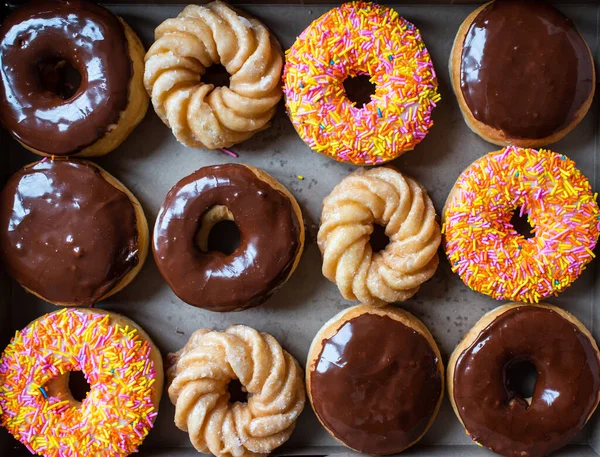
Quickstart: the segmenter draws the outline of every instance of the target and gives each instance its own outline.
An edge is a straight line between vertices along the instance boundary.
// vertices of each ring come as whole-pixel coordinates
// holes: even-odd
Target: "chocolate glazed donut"
[[[12,12],[0,26],[0,119],[9,132],[26,147],[39,154],[52,155],[101,155],[116,147],[141,120],[149,103],[142,84],[143,65],[141,59],[144,51],[133,31],[123,22],[107,10],[90,2],[77,0],[44,0],[30,2]],[[88,147],[110,135],[112,139],[92,149]],[[82,79],[79,86],[75,87],[78,78]],[[74,71],[67,72],[70,65]]]
[[[455,41],[450,60],[452,84],[467,124],[484,139],[498,145],[511,144],[522,147],[539,147],[558,141],[577,125],[590,108],[595,91],[595,73],[592,54],[587,44],[571,20],[566,17],[552,6],[541,0],[495,0],[477,9],[461,25]]]
[[[521,305],[513,304],[499,307],[487,314],[470,330],[451,356],[448,368],[448,389],[452,405],[471,438],[478,443],[503,456],[542,457],[565,445],[581,430],[598,405],[600,390],[600,362],[597,346],[590,333],[576,318],[559,308],[547,305]],[[523,397],[512,386],[509,373],[513,365],[525,361],[531,362],[537,370],[537,380],[530,400]]]
[[[26,166],[11,177],[0,195],[0,260],[5,271],[28,291],[54,304],[65,306],[89,306],[117,292],[131,282],[143,265],[148,251],[148,231],[146,219],[138,200],[120,182],[96,165],[85,161],[59,158],[54,160],[46,159]]]
[[[289,277],[297,265],[304,244],[304,231],[300,209],[293,196],[273,178],[256,168],[244,165],[227,164],[202,168],[181,180],[170,190],[160,210],[154,230],[153,243],[154,256],[162,275],[179,298],[191,305],[214,311],[236,311],[259,305],[274,293]],[[214,224],[223,220],[234,221],[241,235],[240,245],[230,254],[209,250],[207,237]]]
[[[336,440],[358,452],[375,455],[397,454],[420,440],[432,424],[442,402],[444,382],[444,369],[439,350],[428,329],[416,318],[407,312],[393,307],[376,308],[366,305],[359,305],[343,311],[334,317],[319,330],[310,347],[306,367],[306,384],[310,402],[319,421]]]

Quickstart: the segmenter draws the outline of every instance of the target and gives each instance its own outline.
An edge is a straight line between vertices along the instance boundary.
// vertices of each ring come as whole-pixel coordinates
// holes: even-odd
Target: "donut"
[[[466,123],[472,130],[486,141],[501,146],[540,147],[559,141],[583,119],[592,104],[596,82],[593,56],[587,44],[570,20],[548,3],[540,0],[503,0],[490,2],[478,8],[465,19],[458,32],[451,53],[449,66],[452,85]]]
[[[430,114],[440,99],[435,71],[429,54],[416,27],[387,6],[361,1],[344,4],[329,11],[309,25],[286,53],[286,62],[284,70],[284,90],[287,112],[301,139],[312,149],[338,161],[359,165],[372,165],[387,162],[414,148],[427,134],[433,123]],[[345,79],[367,74],[376,87],[370,102],[361,107],[347,98],[343,84]]]
[[[587,179],[569,158],[551,151],[508,147],[502,150],[490,153],[474,162],[461,174],[449,195],[443,211],[443,227],[446,253],[451,267],[471,289],[498,299],[534,303],[564,290],[578,277],[592,259],[600,228],[600,217],[596,198]],[[510,218],[515,212],[528,217],[534,236],[527,239],[515,230]]]
[[[343,297],[349,300],[358,300],[365,304],[377,306],[408,300],[419,290],[421,284],[431,278],[437,269],[439,261],[437,250],[441,241],[441,232],[433,205],[426,191],[420,184],[389,166],[369,169],[359,169],[342,180],[324,200],[317,240],[323,259],[322,271],[324,276],[337,285]],[[384,227],[389,242],[382,251],[374,252],[370,241],[374,235],[374,227],[378,225]]]
[[[27,3],[8,15],[0,27],[0,64],[3,70],[0,74],[0,120],[6,129],[26,148],[39,155],[67,156],[98,156],[106,154],[119,146],[144,117],[149,102],[143,86],[143,46],[134,32],[124,21],[98,5],[82,0],[40,0]],[[77,76],[72,77],[68,71],[69,65]]]
[[[261,22],[238,10],[234,10],[220,0],[203,5],[189,5],[175,18],[167,19],[155,29],[155,40],[145,57],[145,86],[151,97],[155,111],[181,144],[192,148],[221,149],[239,143],[268,127],[282,94],[280,82],[284,56],[277,40]],[[230,75],[229,86],[218,87],[201,81],[206,69],[215,64],[221,64]]]
[[[242,325],[235,325],[222,332],[205,329],[196,331],[181,350],[168,356],[169,367],[167,373],[169,384],[168,395],[175,408],[175,426],[188,433],[192,444],[200,453],[211,453],[217,457],[243,456],[248,457],[264,457],[288,440],[305,405],[305,390],[302,371],[297,361],[270,335]],[[238,380],[248,395],[247,402],[232,401],[228,388],[229,382]]]
[[[157,414],[163,386],[162,360],[159,352],[146,333],[132,321],[118,314],[100,310],[65,308],[41,317],[16,333],[0,358],[0,423],[33,454],[49,457],[78,457],[86,455],[101,457],[124,457],[136,451],[153,425]],[[74,398],[68,386],[70,372],[82,371],[91,388],[81,403]]]
[[[282,185],[265,172],[249,165],[227,164],[204,167],[179,181],[169,192],[159,212],[153,234],[154,258],[162,275],[176,295],[188,304],[213,311],[237,311],[257,306],[266,300],[287,281],[297,266],[303,249],[305,236],[301,210],[292,194]],[[240,233],[240,244],[230,255],[211,248],[207,239],[216,223],[225,220],[233,221]]]
[[[7,273],[29,292],[49,302],[63,306],[89,306],[116,293],[129,284],[140,271],[146,259],[149,245],[148,226],[142,207],[134,195],[119,181],[97,165],[82,160],[61,158],[46,159],[27,165],[12,176],[0,194],[0,262]]]
[[[444,369],[438,347],[427,329],[416,317],[401,309],[390,307],[374,308],[363,304],[344,310],[329,321],[319,330],[310,347],[306,369],[307,396],[318,419],[328,432],[343,445],[358,452],[374,455],[396,454],[418,442],[430,427],[438,412],[444,392]]]
[[[455,412],[472,440],[503,456],[543,457],[565,445],[581,430],[596,408],[600,399],[600,359],[597,345],[589,331],[572,315],[557,307],[546,304],[522,305],[513,303],[501,306],[489,312],[467,333],[451,355],[448,365],[448,394]],[[531,398],[526,398],[515,388],[510,375],[511,367],[523,362],[533,363],[537,372],[537,379]]]

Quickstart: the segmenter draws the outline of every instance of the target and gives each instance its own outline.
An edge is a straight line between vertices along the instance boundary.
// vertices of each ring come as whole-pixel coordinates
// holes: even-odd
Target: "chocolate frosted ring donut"
[[[0,119],[9,132],[28,149],[42,155],[67,155],[94,156],[108,153],[122,142],[145,115],[148,99],[143,86],[143,60],[144,50],[138,38],[126,23],[106,9],[89,2],[78,0],[46,0],[27,3],[8,16],[0,28],[0,64],[2,68],[0,90]]]
[[[227,164],[201,168],[177,183],[169,192],[160,210],[154,230],[153,243],[154,256],[161,273],[177,296],[189,304],[214,311],[236,311],[259,305],[275,292],[291,275],[298,263],[304,245],[304,230],[300,208],[291,193],[271,176],[256,168],[246,165]],[[227,219],[235,223],[241,235],[240,245],[230,254],[209,249],[208,236],[216,223]]]
[[[574,316],[554,306],[510,304],[496,308],[484,316],[466,335],[450,357],[448,368],[448,391],[454,410],[473,440],[499,454],[509,457],[519,456],[540,457],[547,455],[563,446],[581,430],[598,405],[600,390],[600,362],[597,345],[588,330]],[[538,376],[530,399],[525,394],[517,390],[511,373],[515,363],[528,361],[535,366]]]

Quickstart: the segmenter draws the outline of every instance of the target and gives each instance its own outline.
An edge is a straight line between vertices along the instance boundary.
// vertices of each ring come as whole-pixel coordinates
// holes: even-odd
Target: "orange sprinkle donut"
[[[446,253],[453,269],[470,288],[499,300],[511,300],[536,303],[567,288],[580,274],[594,256],[593,251],[600,231],[599,208],[587,178],[575,167],[575,163],[567,157],[548,150],[523,149],[511,146],[499,151],[490,153],[475,162],[461,174],[450,194],[443,212]],[[520,215],[527,214],[534,236],[527,239],[516,231],[511,222],[512,214],[520,208]]]
[[[163,373],[160,353],[145,333],[136,324],[120,315],[98,310],[69,308],[46,315],[34,321],[15,335],[0,359],[0,423],[32,453],[48,457],[123,457],[136,451],[153,425],[162,391]],[[90,391],[82,402],[75,400],[68,387],[70,371],[82,371],[90,386]]]
[[[345,4],[326,13],[306,28],[287,52],[284,73],[284,91],[288,113],[300,137],[314,150],[339,161],[360,165],[372,165],[387,162],[414,148],[426,135],[433,124],[430,115],[440,98],[434,69],[428,52],[416,27],[388,7],[363,1],[358,1]],[[368,74],[376,88],[370,102],[360,108],[346,97],[343,85],[345,78]]]

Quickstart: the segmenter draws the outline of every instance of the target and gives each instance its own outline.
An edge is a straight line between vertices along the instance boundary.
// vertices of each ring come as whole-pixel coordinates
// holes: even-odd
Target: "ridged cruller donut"
[[[177,140],[188,147],[214,149],[225,148],[249,138],[257,132],[267,128],[282,94],[280,84],[283,56],[279,43],[261,22],[219,1],[203,5],[189,5],[175,18],[167,19],[155,29],[155,42],[146,55],[146,61],[144,81],[156,112],[165,124],[170,127]],[[230,75],[229,87],[216,87],[201,81],[206,68],[221,63]]]
[[[288,440],[305,403],[305,389],[302,370],[295,359],[281,347],[274,337],[246,326],[235,325],[222,332],[202,329],[195,332],[181,350],[167,357],[169,386],[168,391],[171,401],[175,406],[175,426],[188,432],[192,445],[200,452],[205,453],[209,452],[218,457],[242,457],[265,456]],[[231,403],[227,385],[233,380],[239,380],[248,395],[248,403]]]
[[[318,244],[323,256],[323,275],[337,285],[344,298],[376,306],[407,300],[417,292],[421,284],[431,278],[436,270],[439,262],[437,250],[441,241],[441,234],[434,207],[425,189],[418,183],[390,167],[386,166],[372,169],[360,169],[343,179],[324,200],[318,239]],[[375,223],[385,227],[385,233],[389,238],[389,244],[381,252],[374,252],[369,242]]]

